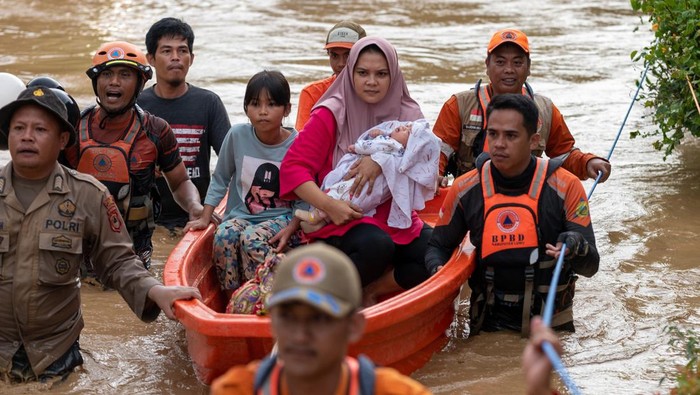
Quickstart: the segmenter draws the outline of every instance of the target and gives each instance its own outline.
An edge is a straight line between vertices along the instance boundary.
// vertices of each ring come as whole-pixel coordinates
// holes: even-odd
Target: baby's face
[[[411,125],[401,125],[392,131],[390,137],[401,143],[404,148],[406,147],[410,135],[411,129]]]

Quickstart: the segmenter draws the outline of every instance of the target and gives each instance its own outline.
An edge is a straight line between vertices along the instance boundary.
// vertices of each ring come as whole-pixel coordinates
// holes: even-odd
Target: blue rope
[[[620,137],[632,108],[636,100],[643,83],[648,70],[651,64],[648,64],[643,72],[635,93],[633,98],[628,108],[625,116],[610,150],[606,158],[609,161]],[[602,172],[600,170],[588,194],[587,198],[590,199],[590,198],[598,183],[602,176]]]
[[[563,243],[560,254],[555,267],[547,296],[543,320],[546,326],[550,326],[553,313],[555,294],[563,264],[566,247],[566,243]],[[581,393],[569,375],[560,358],[551,343],[545,341],[542,346],[543,350],[551,362],[554,368],[572,394],[577,395]],[[648,64],[643,72],[635,93],[631,102],[611,148],[606,158],[609,162],[633,106],[636,100],[650,65]],[[588,194],[587,198],[589,200],[603,173],[599,171],[597,176]]]

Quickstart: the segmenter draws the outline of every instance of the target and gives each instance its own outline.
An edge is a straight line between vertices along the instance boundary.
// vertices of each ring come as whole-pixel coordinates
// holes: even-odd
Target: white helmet
[[[20,92],[22,92],[25,88],[25,86],[21,79],[12,74],[0,72],[0,108],[16,100]]]

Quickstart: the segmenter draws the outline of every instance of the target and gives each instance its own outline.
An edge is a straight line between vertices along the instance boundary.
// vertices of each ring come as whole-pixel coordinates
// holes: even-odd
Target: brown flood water
[[[164,15],[182,17],[194,27],[196,59],[188,81],[219,93],[226,105],[233,124],[246,121],[241,102],[248,77],[264,68],[281,70],[291,82],[294,104],[301,86],[329,74],[322,46],[327,29],[340,19],[351,18],[361,23],[370,35],[384,36],[396,45],[412,96],[420,103],[427,118],[433,123],[443,102],[454,92],[469,88],[484,72],[485,46],[492,32],[507,25],[524,30],[530,36],[533,60],[530,82],[536,90],[554,99],[583,150],[606,156],[629,105],[640,70],[630,62],[629,53],[646,45],[652,36],[645,25],[633,32],[639,21],[626,0],[610,0],[585,3],[561,0],[491,2],[485,0],[463,1],[299,1],[194,1],[64,0],[0,1],[0,72],[14,73],[26,81],[41,74],[59,79],[83,107],[94,102],[90,83],[84,73],[90,63],[90,54],[103,41],[121,39],[141,44],[149,25]],[[667,392],[671,382],[659,386],[659,380],[683,359],[667,350],[668,337],[661,329],[670,324],[691,328],[700,326],[700,279],[695,242],[700,229],[700,164],[696,159],[700,145],[692,140],[665,161],[650,146],[652,139],[629,140],[629,130],[653,130],[640,105],[635,105],[612,159],[613,173],[609,181],[597,187],[590,204],[601,258],[601,270],[591,279],[580,279],[575,304],[577,332],[562,337],[566,351],[564,362],[583,393],[640,394]],[[86,364],[61,384],[0,385],[1,393],[112,394],[140,393],[206,394],[209,388],[197,382],[188,358],[182,326],[162,317],[150,326],[137,320],[116,292],[85,286],[82,293],[86,326],[80,338]],[[439,394],[522,394],[520,355],[525,342],[515,333],[484,334],[466,339],[462,318],[449,345],[413,376]],[[164,261],[176,241],[160,229],[155,238],[154,272],[160,277]],[[0,163],[7,163],[8,152],[0,152]],[[294,123],[294,109],[287,123]]]

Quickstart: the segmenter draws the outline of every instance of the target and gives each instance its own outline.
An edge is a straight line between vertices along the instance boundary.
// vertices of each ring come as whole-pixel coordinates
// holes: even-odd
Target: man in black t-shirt
[[[219,96],[208,90],[196,87],[186,82],[186,76],[194,58],[193,48],[194,33],[188,24],[177,18],[164,18],[152,25],[146,36],[147,58],[156,71],[156,84],[143,91],[138,100],[138,105],[149,112],[168,121],[177,138],[180,153],[191,180],[199,190],[200,196],[205,197],[210,181],[210,163],[211,147],[218,154],[222,142],[231,125],[225,108]],[[180,208],[173,198],[164,179],[160,176],[157,180],[158,189],[161,195],[162,211],[155,222],[172,230],[177,227],[184,227],[189,218],[187,213]]]

